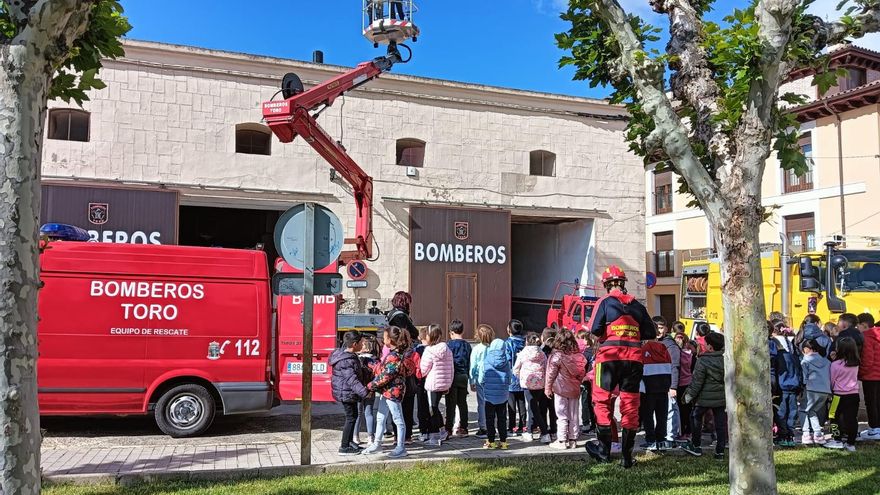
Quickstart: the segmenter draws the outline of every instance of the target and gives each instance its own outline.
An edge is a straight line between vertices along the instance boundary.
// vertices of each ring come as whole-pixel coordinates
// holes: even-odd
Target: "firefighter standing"
[[[595,383],[593,387],[593,398],[598,428],[598,442],[587,442],[586,449],[590,456],[600,462],[610,462],[611,434],[611,424],[613,420],[615,391],[619,388],[622,434],[622,466],[629,469],[634,463],[632,455],[636,435],[639,425],[639,387],[643,372],[640,341],[656,339],[656,329],[645,307],[626,292],[625,283],[627,279],[623,271],[618,266],[611,266],[602,274],[602,282],[609,294],[597,303],[589,324],[590,332],[598,338],[599,346],[595,361]]]

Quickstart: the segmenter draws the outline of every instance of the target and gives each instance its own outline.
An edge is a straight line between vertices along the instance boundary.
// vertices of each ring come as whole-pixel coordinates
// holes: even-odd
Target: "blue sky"
[[[602,88],[591,89],[586,81],[571,81],[572,69],[558,69],[558,60],[564,53],[555,46],[554,34],[565,30],[567,25],[557,17],[566,0],[417,0],[421,12],[416,19],[423,35],[413,44],[414,56],[411,63],[394,67],[395,72],[421,76],[540,91],[604,98],[609,91]],[[313,49],[324,50],[326,63],[350,66],[384,53],[384,49],[375,49],[361,34],[361,0],[323,0],[319,2],[300,0],[254,0],[248,3],[228,0],[122,0],[133,27],[130,38],[305,60],[310,60]],[[652,16],[647,0],[620,0],[626,9],[642,15]],[[812,9],[821,17],[833,16],[837,0],[817,0]],[[735,0],[718,0],[715,10],[721,15],[742,2]],[[873,38],[862,44],[877,49],[880,44]],[[655,19],[663,27],[662,19]]]

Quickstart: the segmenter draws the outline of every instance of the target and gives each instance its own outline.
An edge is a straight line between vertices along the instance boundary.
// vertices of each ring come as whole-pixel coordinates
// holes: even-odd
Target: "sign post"
[[[274,234],[277,251],[288,264],[302,271],[303,321],[302,351],[303,355],[301,427],[301,465],[311,465],[311,405],[312,396],[314,304],[316,268],[322,269],[336,263],[343,244],[342,226],[337,216],[324,207],[310,202],[292,207],[279,218]],[[341,289],[341,276],[337,274],[320,274],[319,281],[322,285],[318,287],[320,294],[334,293]],[[273,278],[273,289],[280,295],[287,295],[297,292],[297,284],[285,279],[294,277]]]
[[[313,343],[314,301],[314,263],[315,251],[314,247],[315,221],[315,207],[313,203],[305,203],[305,225],[303,259],[304,263],[303,272],[304,279],[303,302],[303,359],[301,421],[301,465],[311,465],[311,418]]]

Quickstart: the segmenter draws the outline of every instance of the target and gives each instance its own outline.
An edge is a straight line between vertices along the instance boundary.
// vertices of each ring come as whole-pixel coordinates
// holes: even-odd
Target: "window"
[[[406,138],[396,140],[396,164],[408,167],[423,167],[425,154],[426,142],[416,139]]]
[[[654,233],[655,257],[655,263],[656,275],[659,277],[669,277],[674,276],[675,269],[674,262],[675,256],[673,248],[673,232]]]
[[[672,171],[664,171],[654,173],[654,214],[670,213],[672,210]]]
[[[268,127],[258,124],[238,124],[236,128],[235,138],[236,142],[236,153],[260,155],[271,155],[271,140],[272,134]]]
[[[848,68],[846,76],[843,76],[840,86],[842,91],[850,90],[865,85],[867,82],[867,74],[865,69],[859,68]]]
[[[839,93],[857,88],[867,84],[867,71],[863,68],[846,68],[846,74],[839,77],[837,81],[837,84],[829,88],[822,96],[825,97],[832,96]]]
[[[811,251],[815,249],[815,222],[813,213],[788,216],[784,217],[785,229],[786,237],[791,248],[796,253],[807,251]]]
[[[806,159],[808,170],[799,176],[792,170],[783,171],[784,177],[784,193],[791,193],[813,189],[813,167],[812,150],[811,133],[804,133],[799,140],[799,146]]]
[[[84,111],[75,109],[53,109],[49,111],[48,126],[48,139],[88,142],[89,138],[90,114]]]
[[[555,167],[556,155],[548,151],[540,150],[530,151],[530,175],[535,176],[540,176],[551,177],[555,176]]]

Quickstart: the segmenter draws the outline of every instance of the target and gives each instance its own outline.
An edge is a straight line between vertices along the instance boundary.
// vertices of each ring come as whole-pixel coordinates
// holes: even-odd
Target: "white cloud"
[[[842,12],[837,11],[836,7],[841,0],[817,0],[809,7],[809,12],[827,21],[836,20],[842,16]],[[873,33],[852,41],[859,46],[870,49],[880,51],[880,33]],[[843,8],[845,11],[849,4]]]

